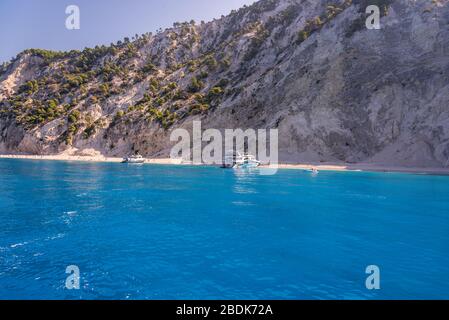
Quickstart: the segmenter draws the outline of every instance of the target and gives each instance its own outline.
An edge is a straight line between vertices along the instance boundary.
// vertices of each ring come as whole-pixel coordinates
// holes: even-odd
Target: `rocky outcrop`
[[[263,0],[220,19],[201,24],[181,23],[155,35],[147,34],[112,45],[79,52],[58,53],[29,50],[22,53],[9,65],[0,70],[0,152],[44,154],[58,153],[71,148],[95,150],[109,156],[120,156],[137,150],[147,156],[167,156],[171,145],[169,138],[171,130],[179,127],[190,128],[193,120],[201,120],[203,128],[279,128],[280,160],[284,162],[320,161],[439,167],[447,165],[449,154],[449,1],[369,0],[349,1]],[[365,7],[370,4],[379,5],[382,13],[380,30],[368,30],[365,26]]]

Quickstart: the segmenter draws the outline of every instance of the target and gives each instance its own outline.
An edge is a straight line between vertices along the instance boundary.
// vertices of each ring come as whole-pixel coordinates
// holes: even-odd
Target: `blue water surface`
[[[274,176],[260,175],[258,171],[243,171],[204,167],[42,161],[1,159],[0,167],[0,299],[391,299],[449,299],[449,177],[392,173],[348,172],[320,172],[317,176],[298,170],[281,170]],[[81,273],[81,289],[69,291],[65,286],[68,265],[77,265]],[[380,269],[380,290],[368,290],[365,285],[367,265],[377,265]]]

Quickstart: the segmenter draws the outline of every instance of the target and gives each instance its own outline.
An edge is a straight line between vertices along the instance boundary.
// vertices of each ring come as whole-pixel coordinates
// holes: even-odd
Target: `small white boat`
[[[124,160],[121,162],[123,163],[127,163],[136,164],[143,163],[145,162],[145,158],[144,158],[140,155],[132,155],[122,159]]]
[[[240,157],[242,158],[237,158],[236,161],[236,167],[239,168],[254,168],[259,166],[260,165],[260,161],[257,160],[254,156],[247,154],[244,155]]]
[[[227,152],[225,156],[222,168],[254,168],[259,166],[261,162],[257,160],[253,155],[247,154],[243,154],[243,155],[238,152]]]

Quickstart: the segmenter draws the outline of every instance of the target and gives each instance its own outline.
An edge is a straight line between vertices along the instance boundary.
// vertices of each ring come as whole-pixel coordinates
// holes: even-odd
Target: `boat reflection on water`
[[[259,175],[258,169],[246,167],[237,167],[232,170],[232,174],[235,178],[233,188],[233,194],[254,194],[258,193],[256,188],[257,182],[257,178]]]

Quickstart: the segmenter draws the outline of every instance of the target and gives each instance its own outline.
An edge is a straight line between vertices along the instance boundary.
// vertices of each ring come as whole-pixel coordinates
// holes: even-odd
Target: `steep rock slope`
[[[155,34],[140,35],[111,45],[81,51],[59,52],[32,49],[25,51],[0,69],[0,152],[47,154],[95,149],[105,155],[119,156],[137,151],[147,156],[167,156],[171,145],[169,138],[171,130],[179,127],[190,128],[192,120],[201,120],[204,128],[279,128],[280,160],[286,162],[321,161],[369,162],[393,165],[446,166],[449,154],[449,4],[447,0],[262,0],[219,19],[206,23],[175,23],[173,27]],[[379,5],[382,13],[381,30],[368,30],[365,26],[365,7],[371,4]]]

